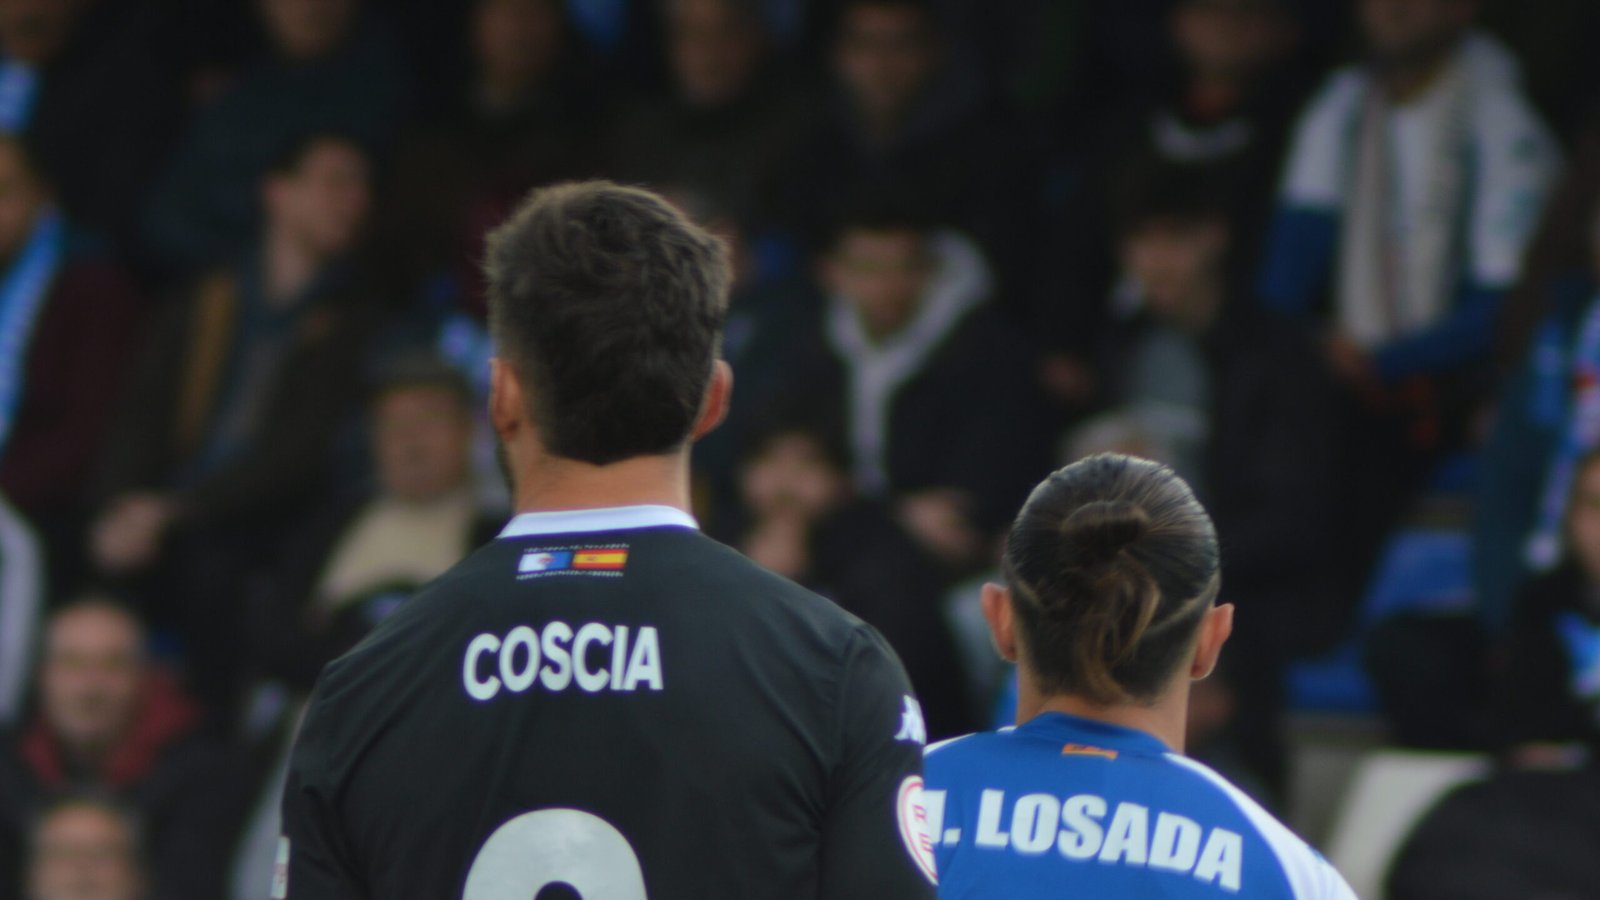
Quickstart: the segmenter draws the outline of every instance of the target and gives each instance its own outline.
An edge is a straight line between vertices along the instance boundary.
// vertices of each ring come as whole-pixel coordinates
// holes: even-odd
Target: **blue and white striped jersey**
[[[942,898],[1116,897],[1165,898],[1267,898],[1287,900],[1355,900],[1353,892],[1329,863],[1253,801],[1209,768],[1170,751],[1151,734],[1051,711],[1013,729],[977,734],[932,745],[926,750],[924,805],[936,857]]]

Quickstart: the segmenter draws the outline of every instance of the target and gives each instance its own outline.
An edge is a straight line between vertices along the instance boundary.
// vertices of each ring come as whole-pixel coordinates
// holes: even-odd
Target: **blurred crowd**
[[[1224,599],[1239,607],[1222,674],[1196,693],[1190,748],[1274,803],[1284,802],[1286,712],[1320,702],[1382,716],[1394,744],[1493,752],[1511,777],[1588,775],[1587,786],[1556,788],[1541,812],[1594,796],[1592,749],[1600,745],[1600,113],[1600,5],[1564,0],[1019,0],[0,0],[0,898],[259,898],[271,876],[284,751],[317,673],[421,585],[494,535],[508,508],[483,410],[489,350],[479,265],[482,238],[531,187],[594,176],[651,186],[728,241],[736,273],[723,351],[737,377],[730,420],[695,451],[696,508],[704,530],[877,625],[905,661],[935,738],[981,728],[1001,717],[1009,674],[990,652],[976,602],[1010,516],[1044,473],[1090,451],[1130,451],[1174,465],[1215,515],[1224,548]],[[1295,688],[1295,666],[1343,655],[1365,670],[1369,694],[1319,699]],[[1429,897],[1428,856],[1393,896]]]

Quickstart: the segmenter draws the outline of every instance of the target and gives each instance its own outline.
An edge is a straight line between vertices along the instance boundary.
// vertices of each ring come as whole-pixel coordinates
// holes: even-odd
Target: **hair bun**
[[[1150,515],[1141,507],[1125,501],[1094,501],[1081,506],[1063,520],[1060,527],[1061,536],[1071,545],[1073,561],[1079,566],[1093,566],[1108,562],[1129,546],[1137,542],[1147,534],[1151,525]]]

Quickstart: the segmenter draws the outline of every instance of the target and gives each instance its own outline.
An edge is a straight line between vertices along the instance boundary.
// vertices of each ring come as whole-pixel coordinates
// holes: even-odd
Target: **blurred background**
[[[261,898],[270,879],[284,753],[315,675],[411,593],[496,532],[508,509],[483,411],[487,356],[480,241],[531,187],[598,176],[654,187],[729,243],[737,270],[724,349],[738,379],[731,419],[695,451],[696,508],[705,530],[876,624],[903,657],[937,738],[1007,722],[1011,675],[991,652],[976,598],[1026,490],[1055,467],[1101,449],[1134,452],[1173,465],[1214,513],[1224,546],[1224,598],[1239,610],[1222,671],[1194,695],[1188,750],[1236,780],[1325,850],[1365,898],[1586,897],[1600,879],[1600,240],[1600,5],[1586,0],[62,0],[0,0],[0,898]]]

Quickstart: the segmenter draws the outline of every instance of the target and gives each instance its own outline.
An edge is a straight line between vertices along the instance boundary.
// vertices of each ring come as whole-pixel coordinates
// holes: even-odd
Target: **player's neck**
[[[1058,712],[1132,729],[1153,735],[1173,751],[1180,753],[1184,752],[1187,717],[1188,693],[1186,681],[1151,704],[1132,704],[1100,705],[1072,695],[1041,695],[1024,676],[1019,682],[1019,698],[1016,723],[1022,724],[1044,712]]]
[[[528,512],[609,508],[643,505],[661,505],[691,512],[687,457],[684,453],[661,456],[638,457],[602,466],[557,457],[543,456],[536,465],[523,467],[515,480],[514,497],[517,513]]]

